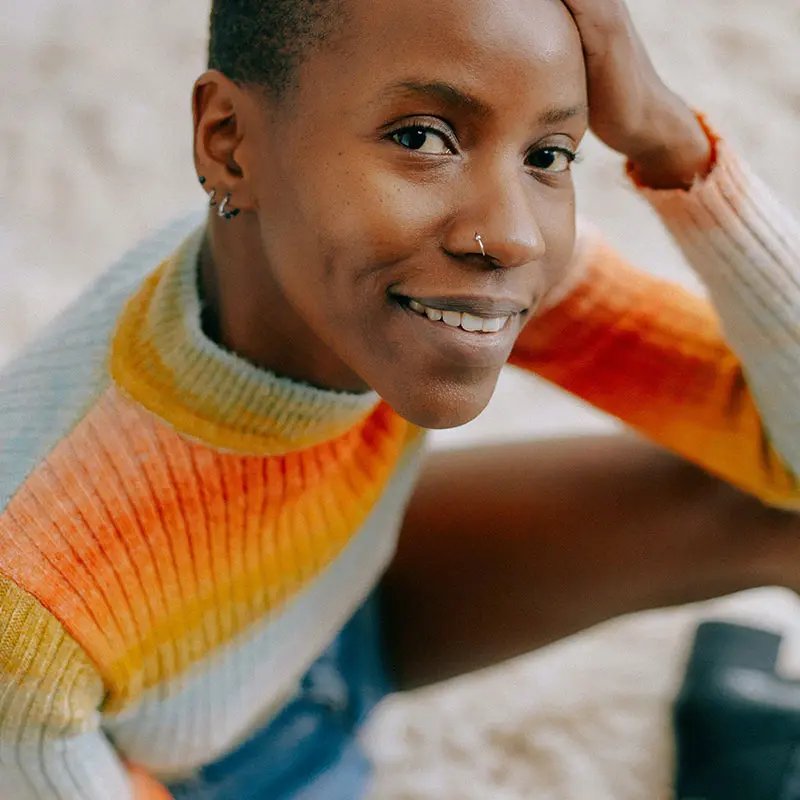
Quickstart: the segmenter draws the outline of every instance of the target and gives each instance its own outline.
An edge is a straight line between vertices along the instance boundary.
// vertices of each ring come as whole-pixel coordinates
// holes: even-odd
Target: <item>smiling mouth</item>
[[[406,299],[406,305],[410,310],[418,315],[453,328],[459,328],[467,332],[481,334],[497,333],[504,329],[511,318],[511,315],[506,315],[494,317],[482,317],[469,313],[442,309],[424,305],[413,299]]]
[[[498,333],[504,330],[512,319],[527,310],[518,304],[500,301],[445,298],[438,300],[424,300],[395,295],[394,299],[416,315],[451,328],[457,328],[469,333],[484,335]],[[466,306],[470,311],[463,310]]]

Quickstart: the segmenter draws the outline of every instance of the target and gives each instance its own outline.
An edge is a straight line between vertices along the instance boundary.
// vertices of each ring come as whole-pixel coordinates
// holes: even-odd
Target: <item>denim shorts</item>
[[[358,734],[367,717],[379,702],[393,690],[383,645],[379,593],[375,592],[348,622],[331,645],[310,668],[302,680],[299,692],[267,726],[233,752],[204,767],[193,778],[167,786],[176,800],[358,800],[366,795],[372,775],[371,764],[360,746]]]

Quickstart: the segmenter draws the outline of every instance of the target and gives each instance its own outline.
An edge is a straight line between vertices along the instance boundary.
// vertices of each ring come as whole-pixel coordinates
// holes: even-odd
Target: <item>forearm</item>
[[[587,66],[591,129],[605,144],[628,158],[629,173],[655,208],[709,288],[732,348],[738,355],[757,400],[770,441],[763,444],[766,452],[772,443],[795,474],[800,474],[800,404],[796,402],[800,381],[800,227],[749,171],[740,165],[729,150],[664,82],[656,71],[623,0],[564,0],[574,17],[581,34]],[[779,467],[770,453],[767,472]],[[778,502],[785,489],[770,492]],[[732,404],[739,399],[733,391]]]
[[[800,290],[792,291],[792,255],[787,250],[779,260],[774,257],[793,228],[789,219],[767,231],[751,220],[752,212],[743,194],[738,212],[724,210],[735,185],[735,158],[720,144],[717,163],[709,176],[690,191],[642,191],[661,213],[665,223],[680,241],[697,271],[711,285],[716,307],[677,286],[633,268],[607,244],[596,236],[581,248],[580,282],[556,305],[522,331],[511,362],[530,369],[624,421],[657,442],[766,501],[787,507],[800,508],[800,413],[796,401],[800,369]],[[709,220],[710,208],[720,217]],[[720,325],[719,314],[725,324],[725,336]]]
[[[725,342],[710,304],[671,284],[634,269],[607,245],[597,244],[589,254],[589,266],[582,282],[565,300],[525,328],[511,357],[511,363],[532,371],[635,428],[645,436],[762,499],[780,505],[789,505],[800,497],[796,480],[765,441],[762,419],[742,373],[742,364]]]
[[[800,224],[723,141],[719,141],[716,166],[706,180],[692,192],[642,190],[684,252],[690,264],[708,287],[714,306],[720,316],[727,341],[739,357],[771,441],[796,474],[800,474],[800,286]]]

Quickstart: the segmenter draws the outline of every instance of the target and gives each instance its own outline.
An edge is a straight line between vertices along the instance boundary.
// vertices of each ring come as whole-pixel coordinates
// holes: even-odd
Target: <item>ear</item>
[[[247,129],[248,113],[251,109],[245,90],[217,70],[209,70],[199,77],[195,84],[193,92],[194,156],[198,176],[205,177],[204,186],[208,192],[215,188],[218,201],[229,192],[233,199],[231,205],[242,210],[253,210],[257,205],[247,166],[243,161],[244,149],[242,145]]]

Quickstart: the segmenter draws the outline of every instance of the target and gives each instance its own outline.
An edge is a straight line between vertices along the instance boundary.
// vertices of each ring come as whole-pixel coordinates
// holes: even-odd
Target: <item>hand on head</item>
[[[626,156],[636,167],[637,173],[645,182],[658,188],[690,185],[697,175],[705,174],[709,166],[710,146],[704,131],[686,103],[668,88],[657,72],[635,27],[624,0],[562,0],[570,11],[579,29],[586,59],[590,102],[590,125],[594,134],[608,146]]]

